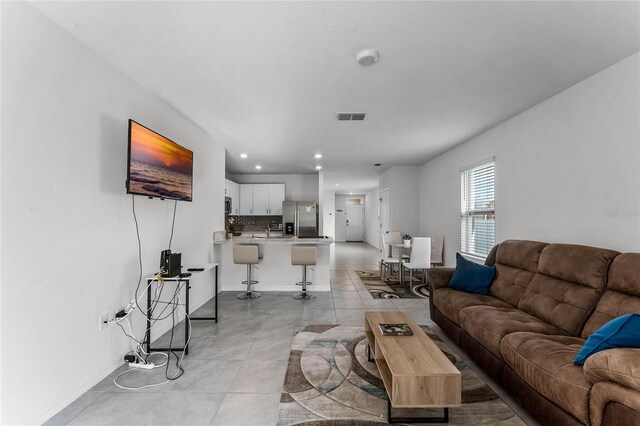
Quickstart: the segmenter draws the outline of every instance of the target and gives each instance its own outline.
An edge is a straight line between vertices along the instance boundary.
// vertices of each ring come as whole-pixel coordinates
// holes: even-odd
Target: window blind
[[[495,173],[494,160],[462,171],[460,176],[461,188],[461,252],[468,255],[485,258],[495,243]]]

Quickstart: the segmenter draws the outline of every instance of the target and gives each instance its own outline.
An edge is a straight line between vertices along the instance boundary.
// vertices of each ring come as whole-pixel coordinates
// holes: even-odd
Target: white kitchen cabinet
[[[239,184],[239,215],[253,215],[253,184]]]
[[[269,192],[268,215],[282,215],[282,204],[285,199],[285,184],[269,184]]]
[[[267,215],[269,207],[269,184],[253,184],[253,215]]]
[[[234,215],[238,215],[240,211],[239,207],[240,201],[240,185],[237,183],[230,181],[230,196],[232,200],[232,214]]]
[[[233,214],[248,215],[259,215],[264,216],[271,215],[278,216],[282,215],[282,203],[285,198],[285,184],[236,184],[239,188],[239,213]],[[232,194],[234,190],[233,185],[230,189]],[[233,204],[231,209],[235,211]]]
[[[232,202],[232,206],[231,215],[237,215],[241,213],[239,207],[240,201],[239,184],[236,183],[225,178],[225,197],[230,197]]]

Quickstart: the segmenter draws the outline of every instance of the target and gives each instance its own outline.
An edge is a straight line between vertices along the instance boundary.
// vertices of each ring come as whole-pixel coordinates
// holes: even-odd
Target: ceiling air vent
[[[340,121],[360,121],[364,120],[366,113],[358,112],[360,113],[336,113],[337,119]]]
[[[379,163],[375,163],[374,165],[375,167],[379,167],[383,164]]]

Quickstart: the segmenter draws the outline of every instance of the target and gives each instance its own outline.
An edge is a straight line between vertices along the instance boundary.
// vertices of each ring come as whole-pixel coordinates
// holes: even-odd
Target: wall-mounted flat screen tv
[[[193,152],[138,123],[133,120],[129,120],[129,142],[127,188],[127,193],[165,199],[172,199],[184,201],[192,201],[193,161]]]

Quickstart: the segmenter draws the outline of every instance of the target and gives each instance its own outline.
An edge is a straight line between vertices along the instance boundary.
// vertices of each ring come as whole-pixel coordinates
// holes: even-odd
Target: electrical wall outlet
[[[99,329],[100,331],[108,327],[108,323],[105,322],[108,321],[108,313],[106,313],[101,315],[100,316],[99,321],[100,319]]]

